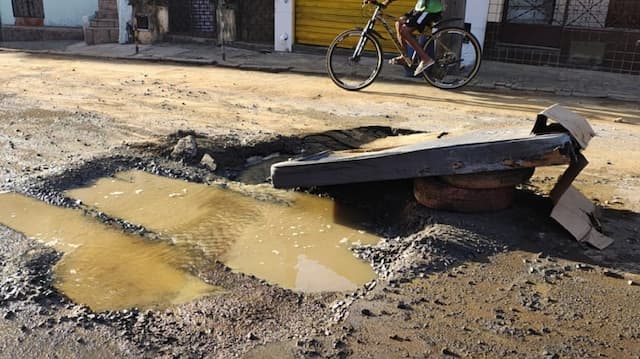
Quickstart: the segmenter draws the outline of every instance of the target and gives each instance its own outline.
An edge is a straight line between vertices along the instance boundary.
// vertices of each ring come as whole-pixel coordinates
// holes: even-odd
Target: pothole
[[[286,288],[302,291],[331,291],[350,290],[374,278],[373,272],[368,265],[355,259],[348,249],[352,245],[377,243],[378,237],[367,233],[355,223],[345,223],[348,216],[329,199],[303,193],[274,191],[264,187],[235,185],[209,186],[155,176],[139,171],[120,173],[111,178],[100,179],[89,187],[68,191],[67,195],[112,216],[125,219],[168,237],[177,244],[200,250],[206,257],[217,259],[236,271],[253,275]]]
[[[254,276],[281,287],[304,292],[342,291],[353,290],[376,277],[370,265],[354,256],[350,248],[357,245],[374,245],[381,238],[371,232],[372,223],[361,210],[316,194],[275,190],[269,184],[248,184],[222,179],[205,184],[164,177],[131,168],[159,171],[156,161],[167,163],[161,149],[155,148],[156,157],[140,167],[141,159],[132,156],[130,164],[122,167],[122,158],[115,159],[116,168],[105,177],[95,178],[93,167],[104,167],[95,162],[85,168],[49,181],[84,210],[62,208],[15,193],[0,194],[0,223],[54,247],[65,254],[54,268],[55,287],[76,302],[88,305],[95,311],[131,308],[160,308],[223,292],[224,288],[205,283],[197,274],[212,268],[212,263],[222,262],[233,271]],[[263,165],[276,157],[255,147],[239,158],[232,153],[226,158],[219,155],[231,149],[208,148],[222,165],[216,173],[224,173],[226,177],[257,183],[264,173],[259,166],[246,166],[258,162]],[[353,148],[394,132],[376,128],[354,133],[338,132],[317,135],[324,140],[300,139],[301,148],[307,145],[316,150]],[[114,219],[155,235],[153,240],[105,223],[104,218]],[[201,178],[202,168],[184,166],[181,178]],[[279,142],[289,144],[290,139]],[[258,160],[250,160],[259,154]]]
[[[55,287],[76,302],[88,305],[95,311],[114,310],[134,307],[147,308],[185,303],[198,297],[221,290],[205,283],[181,267],[188,263],[188,254],[180,248],[162,242],[146,240],[142,237],[124,233],[85,215],[81,211],[57,207],[19,194],[5,193],[0,196],[0,222],[30,237],[52,246],[65,254],[55,267]]]

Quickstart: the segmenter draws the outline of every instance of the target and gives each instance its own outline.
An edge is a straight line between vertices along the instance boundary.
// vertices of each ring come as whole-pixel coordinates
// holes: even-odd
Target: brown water
[[[173,243],[154,241],[125,233],[84,215],[81,211],[61,208],[15,193],[0,194],[0,223],[51,246],[65,254],[55,268],[55,286],[76,302],[86,304],[96,311],[122,309],[131,307],[153,308],[182,303],[222,290],[207,284],[184,269],[190,267],[201,268],[212,259],[221,260],[234,270],[251,274],[288,288],[304,291],[336,291],[353,289],[375,277],[371,267],[353,256],[348,247],[357,243],[372,244],[378,241],[377,237],[341,223],[350,218],[352,213],[334,204],[331,200],[305,194],[277,191],[267,186],[244,186],[236,183],[225,189],[164,178],[137,171],[130,171],[99,180],[87,187],[68,191],[67,195],[108,214],[146,227],[171,239]]]
[[[376,244],[379,238],[341,222],[346,221],[349,213],[330,200],[311,195],[291,192],[275,191],[269,187],[233,185],[226,189],[164,178],[137,171],[128,171],[109,178],[100,179],[88,187],[68,191],[67,195],[81,200],[86,204],[115,217],[122,218],[168,236],[176,243],[200,249],[204,256],[218,259],[237,271],[251,274],[287,288],[304,291],[350,290],[374,278],[375,274],[368,264],[355,258],[349,249],[354,243]]]
[[[0,194],[0,223],[54,247],[65,254],[55,267],[55,279],[54,286],[76,302],[85,304],[97,311],[135,307],[144,308],[164,307],[168,305],[184,303],[207,294],[218,292],[219,288],[209,285],[180,268],[190,261],[185,251],[166,243],[152,242],[141,237],[125,234],[75,210],[59,208],[31,198],[12,193]]]

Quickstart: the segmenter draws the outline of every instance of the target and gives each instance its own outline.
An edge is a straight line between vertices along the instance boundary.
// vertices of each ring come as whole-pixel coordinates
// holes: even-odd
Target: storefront
[[[370,6],[362,7],[359,0],[337,0],[329,1],[295,0],[295,34],[296,44],[305,45],[315,45],[327,47],[337,35],[343,31],[356,27],[364,27],[374,8]],[[395,0],[384,13],[396,18],[415,6],[415,0]],[[378,32],[386,38],[382,46],[389,49],[394,47],[381,25]],[[393,19],[389,19],[390,25],[393,26]]]
[[[372,10],[371,6],[361,7],[361,0],[329,0],[323,1],[301,0],[275,0],[275,50],[280,51],[291,51],[294,45],[311,45],[327,47],[339,32],[352,28],[364,26],[369,18]],[[459,0],[446,0],[442,2],[447,9],[460,8],[457,16],[465,18],[465,22],[471,23],[471,30],[482,43],[488,10],[488,0],[475,0],[466,2]],[[394,17],[389,19],[389,23],[393,26],[393,19],[398,17],[407,12],[415,6],[415,0],[395,0],[385,13]],[[387,39],[383,42],[383,46],[390,50],[394,48],[385,30],[380,25],[379,32]]]

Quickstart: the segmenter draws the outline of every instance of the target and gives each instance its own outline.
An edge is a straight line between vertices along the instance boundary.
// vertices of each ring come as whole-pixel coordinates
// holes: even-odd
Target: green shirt
[[[415,5],[415,10],[418,11],[432,13],[437,13],[442,12],[442,5],[440,0],[417,0],[416,7]]]

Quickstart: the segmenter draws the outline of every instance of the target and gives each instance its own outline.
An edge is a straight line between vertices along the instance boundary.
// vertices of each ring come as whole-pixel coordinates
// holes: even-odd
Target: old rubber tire
[[[477,189],[461,188],[452,186],[435,177],[424,177],[414,179],[414,195],[417,201],[428,208],[461,212],[480,212],[495,211],[508,208],[513,202],[515,187],[505,187],[486,189]]]
[[[505,187],[513,187],[527,181],[533,175],[535,168],[531,167],[532,168],[523,168],[508,170],[487,172],[459,175],[455,175],[441,176],[441,179],[449,185],[460,188],[475,189],[491,189]]]

